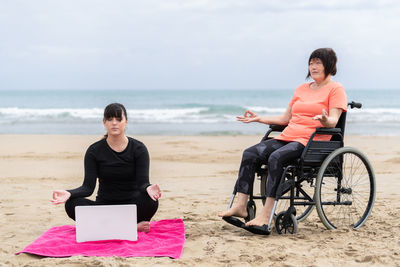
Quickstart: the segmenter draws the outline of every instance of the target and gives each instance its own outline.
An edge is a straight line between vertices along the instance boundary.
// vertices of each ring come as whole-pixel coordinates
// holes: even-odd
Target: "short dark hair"
[[[336,65],[337,61],[337,57],[336,54],[332,48],[319,48],[312,52],[307,63],[310,64],[311,60],[317,58],[321,60],[323,64],[324,68],[325,76],[328,76],[330,73],[333,77],[337,72],[337,68]],[[309,69],[308,72],[306,79],[310,78],[311,75]]]
[[[122,114],[124,115],[127,120],[127,113],[125,108],[122,104],[118,103],[112,103],[108,105],[107,105],[104,110],[104,120],[110,119],[111,118],[115,118],[122,119]]]

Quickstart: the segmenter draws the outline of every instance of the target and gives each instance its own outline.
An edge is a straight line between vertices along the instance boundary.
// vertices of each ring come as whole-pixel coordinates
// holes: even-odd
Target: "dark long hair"
[[[127,121],[128,118],[127,115],[127,112],[125,108],[122,104],[118,103],[111,103],[105,107],[104,112],[103,120],[107,120],[113,118],[121,119],[122,121],[122,116],[123,114]],[[108,134],[106,133],[103,138],[107,138],[108,136]]]
[[[332,48],[319,48],[312,52],[312,53],[309,58],[308,64],[310,64],[311,60],[317,58],[321,60],[323,64],[324,68],[325,76],[328,76],[330,73],[333,77],[336,74],[337,70],[336,64],[337,62],[337,58],[336,54]],[[311,76],[309,69],[307,74],[306,79],[310,78]]]

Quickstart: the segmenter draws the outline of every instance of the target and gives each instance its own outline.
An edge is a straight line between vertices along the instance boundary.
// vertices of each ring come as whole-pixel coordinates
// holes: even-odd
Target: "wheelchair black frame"
[[[315,206],[316,204],[312,196],[308,195],[302,188],[302,182],[307,181],[312,187],[322,163],[329,154],[338,149],[344,146],[344,132],[347,112],[342,112],[335,128],[328,128],[320,127],[311,135],[305,148],[300,158],[294,164],[290,164],[286,166],[282,175],[276,195],[276,200],[287,199],[290,201],[289,208],[296,216],[296,211],[293,206]],[[272,139],[268,136],[273,132],[282,132],[287,125],[270,125],[269,129],[261,141]],[[339,187],[338,189],[338,197],[336,202],[324,202],[323,205],[350,205],[353,203],[345,202],[340,202]],[[249,202],[252,203],[256,199],[261,199],[265,201],[266,197],[265,195],[254,196],[253,192],[253,184],[249,196]],[[313,139],[317,134],[322,135],[330,135],[333,137],[328,141],[317,141]],[[266,175],[266,169],[264,165],[259,167],[256,171],[257,176]],[[361,108],[361,103],[352,102],[347,104],[352,108]],[[342,177],[339,171],[338,184],[340,188]],[[290,196],[283,196],[290,191]],[[301,203],[295,200],[303,200]],[[274,205],[273,211],[276,210]]]

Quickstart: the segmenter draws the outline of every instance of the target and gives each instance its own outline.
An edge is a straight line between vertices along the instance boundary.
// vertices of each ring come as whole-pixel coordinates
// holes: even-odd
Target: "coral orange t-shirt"
[[[344,88],[339,82],[331,82],[326,85],[316,90],[310,88],[310,83],[305,83],[297,87],[289,104],[292,109],[290,114],[292,115],[287,127],[285,129],[279,136],[275,137],[275,139],[286,141],[296,141],[306,146],[311,134],[315,131],[317,127],[323,127],[320,121],[311,119],[317,115],[322,114],[322,110],[324,109],[329,113],[330,108],[339,108],[347,112],[347,96]],[[325,141],[330,140],[331,136],[329,135],[316,135],[313,140],[320,140]]]

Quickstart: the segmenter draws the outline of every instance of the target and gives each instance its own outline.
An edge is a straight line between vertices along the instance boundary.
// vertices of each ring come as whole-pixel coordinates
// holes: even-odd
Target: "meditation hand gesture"
[[[52,203],[57,205],[58,204],[64,203],[70,198],[71,194],[71,193],[65,190],[54,190],[53,193],[53,199],[51,201]]]
[[[154,184],[156,185],[151,185],[146,188],[146,190],[151,199],[153,199],[155,201],[161,197],[161,191],[159,186],[157,185],[159,184]]]
[[[237,116],[237,120],[243,122],[243,123],[258,122],[260,118],[257,114],[249,110],[246,110],[243,117],[239,116]]]
[[[322,112],[322,114],[314,116],[312,119],[315,120],[319,120],[321,123],[322,124],[325,126],[328,121],[328,118],[329,116],[325,109],[323,109]]]

